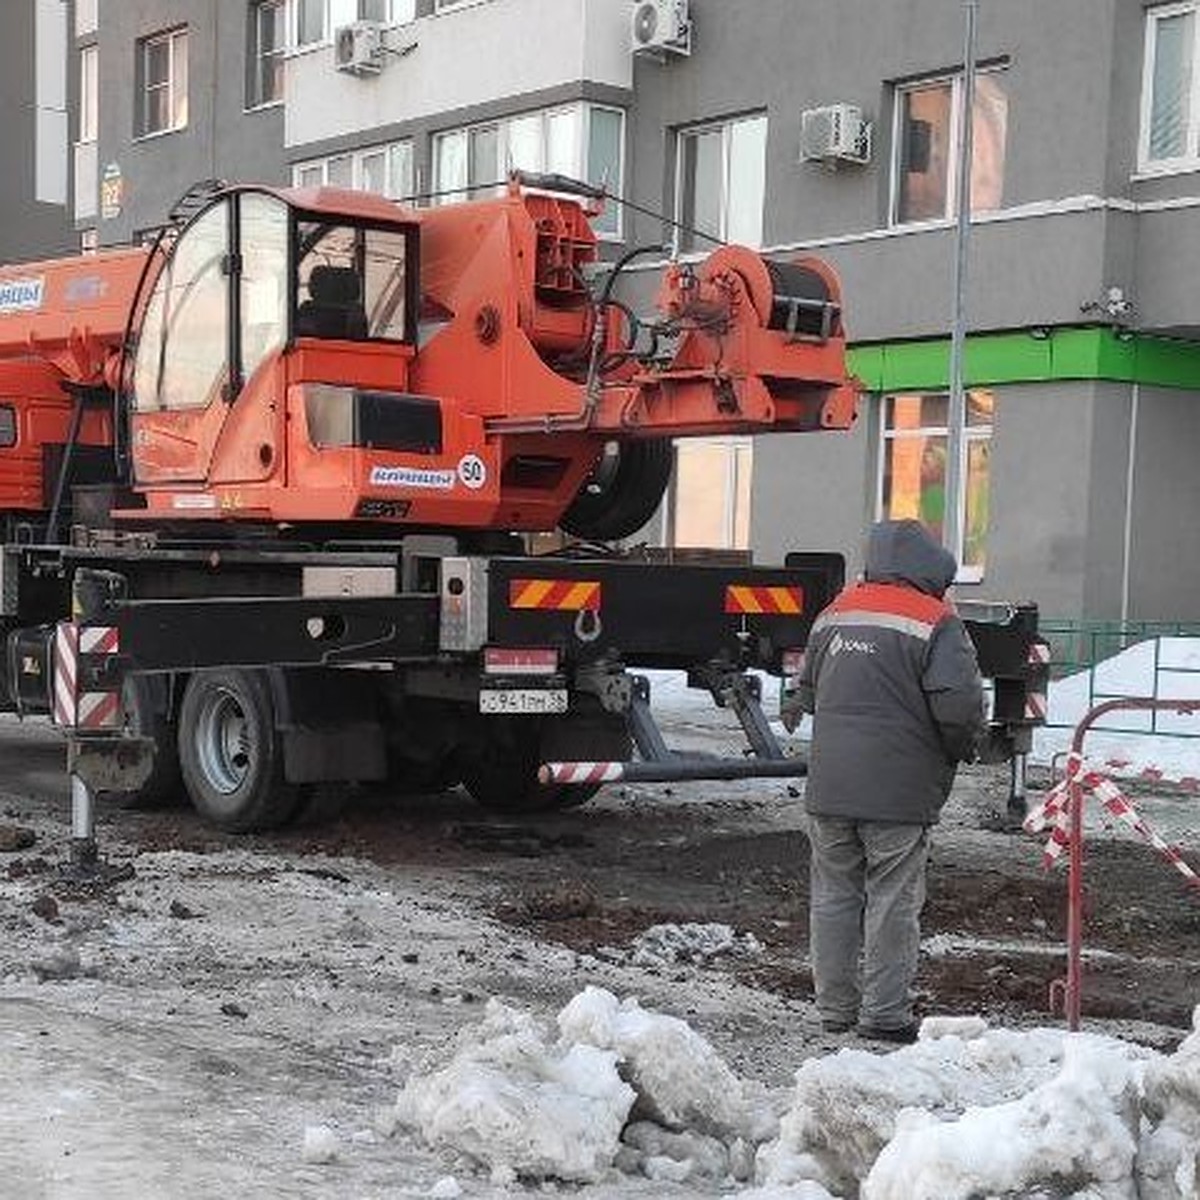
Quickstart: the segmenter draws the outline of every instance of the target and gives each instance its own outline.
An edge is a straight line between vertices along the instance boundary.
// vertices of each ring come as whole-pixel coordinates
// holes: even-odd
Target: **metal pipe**
[[[1027,791],[1026,782],[1027,755],[1022,752],[1014,753],[1010,761],[1010,790],[1007,805],[1010,816],[1018,816],[1023,819],[1027,811],[1026,795]]]
[[[70,779],[72,810],[72,837],[69,850],[71,867],[75,872],[89,874],[95,870],[98,862],[98,850],[95,837],[93,796],[90,789],[80,775],[72,771]]]
[[[704,758],[677,756],[665,761],[594,763],[550,762],[539,767],[538,778],[543,785],[579,784],[586,785],[601,782],[671,782],[768,778],[797,778],[807,775],[807,762],[797,758],[778,760]]]
[[[954,284],[952,330],[949,371],[950,390],[944,490],[943,543],[956,557],[962,555],[964,502],[964,431],[965,423],[964,358],[966,331],[966,292],[970,223],[976,54],[975,50],[978,0],[964,0],[966,20],[964,40],[963,75],[959,113]]]
[[[1131,389],[1130,424],[1129,430],[1124,521],[1120,619],[1123,623],[1129,620],[1133,526],[1133,506],[1140,394],[1140,383],[1134,382]]]

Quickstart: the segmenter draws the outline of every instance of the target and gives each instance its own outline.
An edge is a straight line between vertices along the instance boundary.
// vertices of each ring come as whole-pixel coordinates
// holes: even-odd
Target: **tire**
[[[179,758],[185,785],[196,811],[213,824],[230,832],[252,832],[278,828],[293,818],[299,803],[299,789],[284,780],[281,740],[275,727],[274,707],[267,679],[263,673],[237,669],[220,669],[198,672],[188,681],[180,711],[178,736]]]
[[[540,762],[540,731],[538,721],[519,718],[493,718],[482,728],[471,746],[463,749],[459,757],[459,771],[464,788],[480,806],[493,811],[508,813],[529,813],[545,811],[559,806],[561,788],[541,786],[536,778]]]
[[[609,541],[630,536],[642,528],[657,511],[670,480],[674,458],[672,442],[666,438],[609,443],[604,454],[561,519],[560,526],[567,533],[585,540]]]
[[[102,802],[125,810],[146,810],[176,805],[183,800],[183,787],[175,723],[167,716],[169,684],[160,679],[133,675],[125,680],[122,692],[123,725],[133,734],[153,740],[155,747],[153,763],[149,777],[137,790],[126,792],[104,792],[99,796]]]
[[[543,760],[626,760],[631,752],[631,740],[623,720],[604,715],[594,703],[581,703],[582,710],[568,717],[541,721],[517,718],[494,719],[481,728],[478,740],[461,756],[459,764],[463,783],[472,798],[484,808],[507,813],[531,813],[578,808],[590,800],[600,789],[600,785],[543,786],[538,782],[537,771]]]

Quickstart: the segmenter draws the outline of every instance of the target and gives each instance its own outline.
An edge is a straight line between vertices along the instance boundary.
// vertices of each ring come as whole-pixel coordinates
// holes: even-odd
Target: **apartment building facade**
[[[71,105],[72,78],[68,69],[69,15],[67,0],[10,0],[4,11],[4,39],[0,54],[0,109],[4,114],[5,128],[0,140],[6,151],[6,168],[0,175],[0,261],[28,261],[62,252],[74,242],[69,202],[68,112]]]
[[[855,368],[866,392],[853,433],[681,442],[669,502],[645,536],[680,544],[744,548],[769,561],[792,549],[843,549],[854,559],[865,525],[879,515],[914,515],[938,529],[944,519],[949,361],[964,10],[960,0],[822,3],[818,0],[226,0],[98,0],[104,20],[81,26],[77,1],[72,49],[75,228],[84,241],[123,242],[153,227],[192,180],[212,177],[361,187],[427,204],[494,184],[513,165],[603,182],[632,205],[611,205],[599,229],[613,250],[659,243],[670,247],[628,268],[626,294],[643,303],[667,254],[701,255],[712,238],[748,242],[780,256],[817,252],[840,270]],[[980,0],[975,85],[962,497],[961,594],[975,599],[1036,599],[1050,616],[1200,620],[1200,475],[1190,464],[1200,440],[1200,299],[1186,246],[1200,227],[1200,104],[1193,95],[1200,29],[1196,0],[1157,4],[1139,0]],[[648,6],[660,22],[635,54],[631,17]],[[366,24],[363,64],[336,33],[355,22]]]

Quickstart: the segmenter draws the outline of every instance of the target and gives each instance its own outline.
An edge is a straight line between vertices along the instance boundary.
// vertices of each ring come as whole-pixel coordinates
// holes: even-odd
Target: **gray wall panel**
[[[0,44],[0,111],[5,115],[0,145],[4,152],[4,168],[0,173],[0,253],[0,262],[30,261],[67,252],[77,244],[65,205],[39,203],[35,198],[37,153],[35,100],[37,93],[35,77],[35,0],[3,0],[3,40]]]
[[[1130,618],[1149,620],[1165,618],[1200,621],[1200,472],[1196,467],[1196,451],[1200,444],[1200,393],[1142,387],[1140,394],[1137,436],[1136,471],[1133,488],[1135,521],[1131,567]]]
[[[107,244],[128,240],[135,230],[160,224],[171,206],[194,181],[217,176],[232,181],[282,182],[287,178],[284,167],[282,106],[245,114],[246,4],[239,0],[125,0],[105,5],[100,28],[100,173],[112,162],[119,166],[124,184],[124,201],[119,218],[99,221],[101,242]],[[135,88],[137,43],[140,38],[181,25],[188,25],[189,116],[186,129],[153,137],[135,139]]]

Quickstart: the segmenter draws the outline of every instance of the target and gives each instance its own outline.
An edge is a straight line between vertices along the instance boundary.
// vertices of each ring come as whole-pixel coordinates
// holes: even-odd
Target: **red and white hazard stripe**
[[[78,629],[79,652],[83,654],[98,654],[105,655],[119,653],[119,629],[114,626],[85,626]]]
[[[554,762],[543,764],[539,772],[540,781],[545,784],[570,784],[579,785],[598,784],[619,781],[624,778],[624,763],[618,762],[576,761],[578,762]]]
[[[1046,693],[1030,692],[1026,694],[1025,719],[1037,722],[1042,722],[1046,720],[1048,707]]]
[[[119,692],[87,692],[78,697],[76,726],[81,729],[91,730],[118,729],[121,723],[121,708]]]
[[[105,656],[119,653],[119,632],[116,626],[80,626],[72,622],[62,622],[56,627],[54,657],[53,718],[60,727],[96,731],[120,728],[122,713],[119,691],[97,691],[79,692],[81,655]]]
[[[72,622],[61,622],[56,627],[54,649],[53,718],[55,724],[62,727],[74,727],[76,720],[77,682],[78,678],[78,627]]]
[[[1042,642],[1035,642],[1030,645],[1028,656],[1028,662],[1033,665],[1044,665],[1049,663],[1050,659],[1050,647],[1048,643]]]

